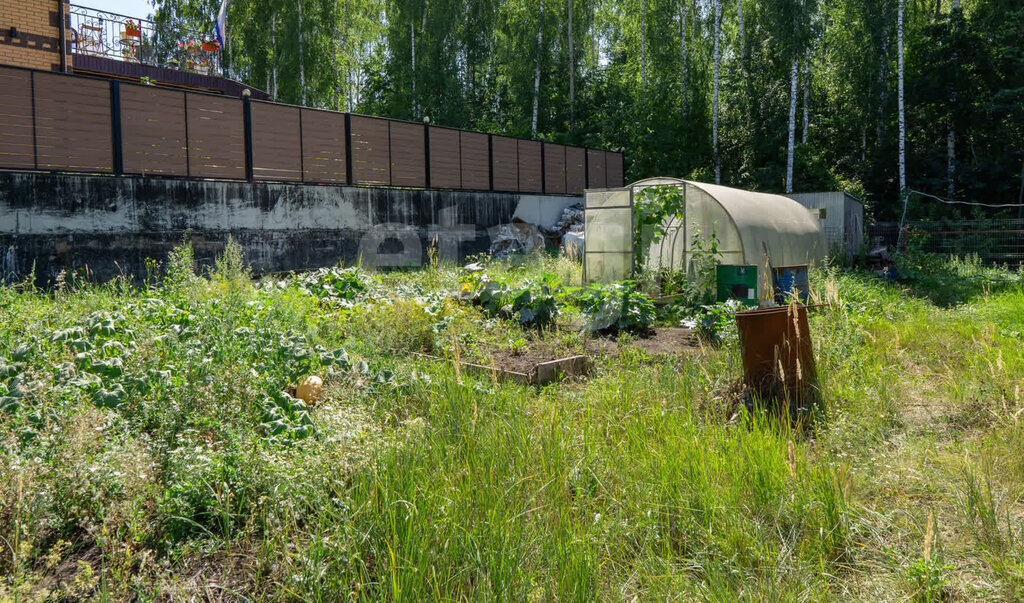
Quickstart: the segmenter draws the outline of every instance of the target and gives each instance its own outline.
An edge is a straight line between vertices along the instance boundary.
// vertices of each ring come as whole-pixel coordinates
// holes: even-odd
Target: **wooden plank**
[[[566,147],[566,192],[569,194],[578,195],[583,194],[586,187],[585,153],[585,149],[578,147]]]
[[[540,141],[523,140],[517,140],[518,162],[519,167],[518,174],[518,190],[522,192],[543,193],[542,154],[542,145]]]
[[[430,142],[430,183],[432,188],[451,189],[458,189],[462,187],[461,174],[461,156],[460,131],[452,129],[431,126],[429,130]]]
[[[518,139],[501,136],[492,136],[492,159],[493,181],[494,190],[505,192],[519,192],[518,164]]]
[[[550,382],[564,376],[584,376],[588,374],[591,366],[591,362],[589,357],[584,355],[577,355],[537,364],[531,372],[531,380],[533,384],[538,385]]]
[[[36,146],[39,169],[50,169],[93,172],[113,172],[113,154],[109,82],[79,78],[55,73],[33,72],[36,114]]]
[[[423,125],[391,120],[390,125],[391,169],[391,185],[396,186],[401,186],[426,188],[425,129]]]
[[[503,382],[513,382],[525,385],[542,385],[563,377],[582,377],[588,375],[594,363],[586,355],[578,355],[540,363],[534,366],[526,373],[480,364],[464,361],[459,362],[460,367],[468,373],[495,378]],[[440,362],[450,362],[446,359],[423,353],[413,352],[415,356]]]
[[[186,93],[187,108],[186,115],[188,127],[189,169],[191,177],[245,180],[245,143],[243,105],[241,99],[223,98],[200,94]]]
[[[17,69],[0,68],[0,167],[15,168],[35,168],[35,153],[32,102],[32,93],[31,72]]]
[[[298,181],[302,179],[302,154],[300,132],[300,108],[259,101],[251,101],[251,122],[253,177],[258,180],[283,181]]]
[[[351,130],[351,142],[353,182],[361,184],[372,184],[391,185],[389,124],[387,120],[363,116],[352,115],[350,119]]]
[[[623,154],[619,152],[606,152],[605,156],[607,177],[606,178],[606,187],[620,187],[624,186]]]
[[[605,152],[601,150],[591,149],[587,149],[587,162],[588,166],[587,173],[587,188],[604,188],[607,186],[606,181]]]
[[[147,86],[138,86],[121,83],[122,152],[124,172],[130,174],[153,174],[179,176],[188,176],[185,105],[183,92]]]
[[[564,145],[548,143],[544,143],[544,157],[545,167],[544,171],[545,185],[545,192],[549,194],[566,194],[566,149]]]
[[[302,108],[303,180],[308,182],[347,183],[345,113],[340,113]]]
[[[481,133],[460,131],[461,187],[465,190],[490,190],[490,172],[489,139],[488,135]]]

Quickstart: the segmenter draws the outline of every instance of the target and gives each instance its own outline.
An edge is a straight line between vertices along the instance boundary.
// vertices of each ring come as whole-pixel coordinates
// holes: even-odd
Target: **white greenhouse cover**
[[[720,263],[754,265],[764,272],[769,258],[773,266],[814,264],[823,260],[827,250],[826,240],[818,218],[800,204],[787,197],[671,178],[651,178],[636,182],[614,194],[611,190],[587,191],[587,252],[593,244],[601,249],[631,250],[631,216],[609,212],[590,212],[615,198],[613,205],[620,207],[634,194],[645,188],[661,185],[682,186],[686,202],[684,215],[666,219],[666,236],[658,243],[651,246],[647,261],[648,266],[654,268],[662,267],[688,271],[692,253],[702,238],[706,243],[712,232],[718,240]],[[600,270],[590,270],[588,281],[603,281]],[[622,258],[622,265],[608,272],[617,274],[629,264]],[[621,239],[613,242],[605,237]],[[611,225],[618,221],[618,229]],[[612,257],[601,257],[606,261]]]

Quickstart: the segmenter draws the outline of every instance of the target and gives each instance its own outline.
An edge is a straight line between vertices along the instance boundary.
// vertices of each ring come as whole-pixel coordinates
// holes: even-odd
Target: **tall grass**
[[[291,280],[253,284],[235,250],[205,276],[195,275],[187,246],[175,251],[164,282],[137,289],[124,283],[96,286],[74,282],[56,292],[0,287],[0,393],[24,392],[0,418],[0,599],[96,596],[193,598],[212,591],[250,599],[357,600],[793,600],[1019,596],[1022,588],[1021,460],[1022,291],[1015,275],[961,262],[930,269],[952,270],[980,289],[955,293],[961,304],[937,303],[926,292],[931,271],[910,285],[890,285],[858,273],[821,270],[813,278],[828,303],[810,318],[825,408],[820,422],[800,429],[735,404],[735,385],[742,372],[734,333],[719,344],[661,358],[634,351],[600,359],[591,378],[536,388],[504,384],[409,354],[436,345],[531,333],[445,298],[456,290],[460,269],[437,261],[419,271],[366,276],[367,292],[354,304],[329,302],[304,292]],[[312,436],[274,437],[267,426],[266,399],[311,372],[327,378],[327,400],[310,409]],[[543,270],[577,283],[578,265],[566,260],[534,258],[488,268],[523,281]],[[348,349],[351,366],[331,363],[340,345]],[[116,404],[104,398],[117,384],[126,389]]]

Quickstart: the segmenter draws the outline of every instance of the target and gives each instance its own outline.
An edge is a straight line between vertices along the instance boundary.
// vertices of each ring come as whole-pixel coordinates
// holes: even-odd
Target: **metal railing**
[[[158,23],[107,11],[70,4],[70,28],[68,35],[72,54],[94,56],[157,67],[162,67],[208,75],[223,75],[220,49],[211,32],[206,34],[178,26]]]

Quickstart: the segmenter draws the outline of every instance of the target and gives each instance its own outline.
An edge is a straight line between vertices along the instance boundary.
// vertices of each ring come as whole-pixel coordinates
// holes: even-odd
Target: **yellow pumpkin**
[[[307,377],[300,382],[297,388],[296,397],[311,405],[315,404],[321,401],[323,396],[323,381],[317,376],[313,375]]]

